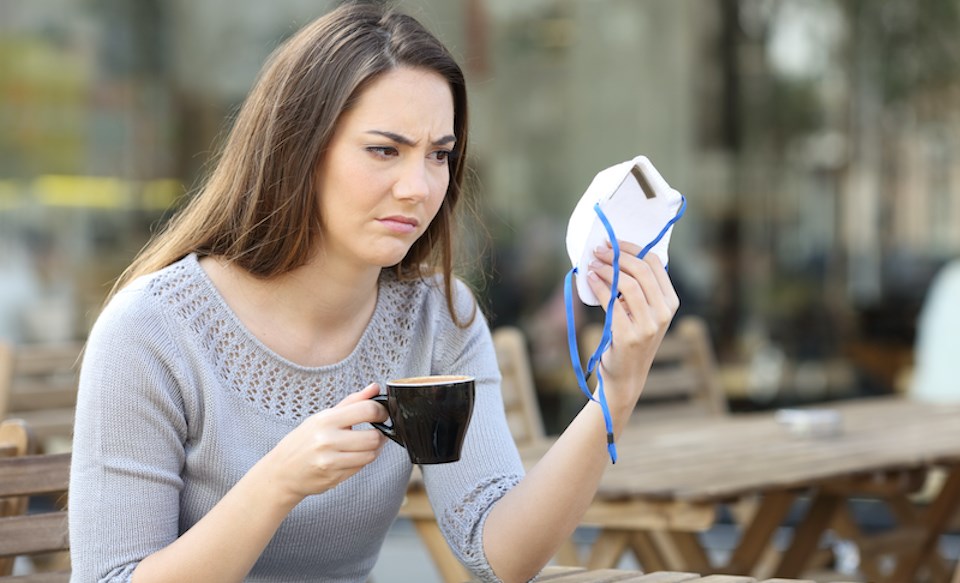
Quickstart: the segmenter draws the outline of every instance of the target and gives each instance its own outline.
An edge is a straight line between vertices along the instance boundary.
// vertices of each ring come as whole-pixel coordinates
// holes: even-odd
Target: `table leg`
[[[787,491],[777,491],[764,496],[745,529],[727,565],[724,570],[732,573],[749,574],[753,572],[776,530],[782,523],[786,515],[789,511],[796,497],[794,493]]]
[[[960,505],[960,466],[954,466],[950,471],[939,493],[927,511],[926,516],[926,531],[920,544],[914,549],[899,558],[891,581],[911,581],[915,579],[916,572],[920,565],[933,553],[937,553],[937,545],[941,534]]]
[[[924,529],[926,519],[919,510],[916,504],[910,501],[906,495],[899,494],[886,500],[887,505],[900,525],[904,525],[912,530]],[[943,557],[935,552],[927,555],[925,559],[926,564],[930,571],[931,579],[937,581],[947,581],[949,577],[949,569]]]
[[[662,569],[665,570],[678,570],[691,571],[703,573],[711,573],[713,569],[709,558],[702,546],[696,533],[688,532],[674,531],[666,534],[678,552],[682,560],[681,564]]]
[[[858,547],[860,555],[859,569],[866,577],[868,581],[881,582],[886,578],[879,567],[876,554],[871,552],[866,552],[864,535],[846,504],[841,504],[834,519],[833,528],[837,535],[852,542]]]
[[[591,569],[612,568],[616,566],[620,558],[628,546],[629,531],[609,529],[603,529],[599,534],[591,549],[587,563],[587,568]]]
[[[636,556],[643,570],[648,572],[659,571],[667,570],[667,563],[651,534],[645,531],[637,531],[630,533],[627,540],[628,546]]]
[[[413,523],[422,541],[426,547],[444,582],[449,583],[461,583],[470,579],[470,575],[456,558],[450,549],[436,521],[432,519],[414,519]]]
[[[838,495],[822,490],[817,491],[812,500],[806,516],[796,528],[791,543],[783,555],[775,571],[776,576],[786,578],[798,578],[816,550],[822,535],[833,520],[842,499]]]
[[[563,566],[568,566],[577,567],[581,566],[581,561],[577,547],[572,538],[567,538],[562,544],[555,556],[557,564]]]

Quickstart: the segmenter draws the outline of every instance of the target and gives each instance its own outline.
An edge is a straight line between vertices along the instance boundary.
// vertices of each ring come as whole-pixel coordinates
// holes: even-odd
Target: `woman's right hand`
[[[386,439],[378,430],[352,430],[353,426],[363,423],[382,422],[387,420],[386,408],[370,399],[380,393],[376,383],[348,396],[335,406],[310,416],[286,436],[254,467],[254,471],[266,472],[267,483],[274,486],[280,496],[287,497],[293,507],[307,496],[329,490],[353,475],[378,456]]]

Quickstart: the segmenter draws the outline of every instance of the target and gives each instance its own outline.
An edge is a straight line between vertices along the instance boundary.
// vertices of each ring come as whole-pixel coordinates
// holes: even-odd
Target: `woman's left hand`
[[[618,390],[606,392],[606,398],[611,407],[632,410],[641,392],[655,354],[679,306],[680,302],[662,262],[655,253],[648,253],[643,260],[636,256],[642,249],[633,243],[618,241],[620,249],[618,288],[621,296],[614,302],[611,334],[612,338],[610,347],[602,356],[600,367],[606,385],[615,385]],[[609,302],[613,277],[613,249],[608,245],[597,248],[587,276],[591,288],[605,310]]]

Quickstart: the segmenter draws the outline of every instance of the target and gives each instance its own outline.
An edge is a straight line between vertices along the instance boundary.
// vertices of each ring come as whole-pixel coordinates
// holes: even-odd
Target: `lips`
[[[391,216],[378,219],[377,221],[392,231],[400,233],[409,233],[415,231],[419,224],[419,222],[416,218],[401,216]]]

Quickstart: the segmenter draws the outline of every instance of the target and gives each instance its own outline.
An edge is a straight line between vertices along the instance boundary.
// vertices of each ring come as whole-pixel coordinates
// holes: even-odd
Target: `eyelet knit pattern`
[[[147,290],[165,304],[197,334],[224,384],[244,400],[264,412],[294,423],[335,405],[357,387],[365,386],[370,378],[387,379],[395,376],[397,366],[408,349],[413,328],[414,307],[424,300],[425,286],[404,285],[388,273],[384,274],[375,314],[387,317],[374,317],[353,353],[345,360],[332,366],[312,368],[297,365],[272,352],[250,333],[227,307],[209,281],[197,277],[191,264],[178,263],[152,280]]]

